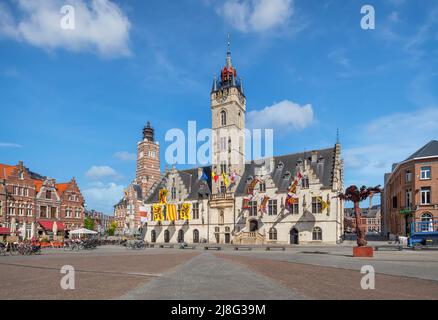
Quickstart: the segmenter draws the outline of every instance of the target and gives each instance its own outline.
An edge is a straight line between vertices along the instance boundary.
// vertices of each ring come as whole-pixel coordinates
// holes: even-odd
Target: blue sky
[[[76,29],[69,33],[59,27],[60,9],[66,2],[59,0],[1,0],[0,5],[0,108],[2,123],[0,127],[0,163],[16,164],[20,159],[33,171],[64,181],[76,176],[89,207],[111,213],[114,202],[122,196],[122,190],[135,177],[135,163],[132,159],[145,122],[151,120],[162,147],[162,159],[166,145],[164,134],[171,128],[187,129],[187,121],[196,119],[198,128],[208,128],[210,124],[209,95],[214,74],[219,72],[225,61],[227,33],[231,33],[233,62],[244,82],[249,120],[266,108],[270,116],[267,126],[275,128],[274,154],[284,154],[333,146],[339,129],[345,163],[345,184],[383,184],[383,172],[389,171],[393,162],[402,160],[429,141],[438,137],[438,2],[433,0],[342,1],[326,0],[226,0],[142,1],[74,0],[67,2],[76,8]],[[374,5],[376,15],[376,30],[361,29],[361,7],[366,4]]]

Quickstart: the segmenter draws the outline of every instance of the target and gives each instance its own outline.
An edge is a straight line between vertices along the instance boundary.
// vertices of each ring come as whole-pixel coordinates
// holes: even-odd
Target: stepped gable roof
[[[186,200],[197,200],[200,196],[202,197],[210,195],[211,191],[211,167],[201,167],[185,170],[176,171],[182,181],[185,188],[190,191],[189,195],[187,196]],[[162,179],[161,183],[158,184],[151,194],[146,200],[146,203],[154,203],[158,202],[159,192],[165,185],[164,180],[169,178],[171,172],[167,172]],[[204,170],[208,178],[208,181],[201,181],[198,177],[198,170],[200,169]]]
[[[134,190],[137,194],[137,198],[140,199],[142,199],[142,190],[140,186],[136,184],[132,184],[132,186]]]

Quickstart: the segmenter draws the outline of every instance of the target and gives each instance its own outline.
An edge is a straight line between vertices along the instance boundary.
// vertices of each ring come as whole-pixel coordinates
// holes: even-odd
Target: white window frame
[[[431,204],[431,187],[423,187],[420,192],[421,196],[421,204],[423,205],[427,205]],[[423,201],[428,198],[429,201],[427,202]]]
[[[430,180],[431,178],[431,166],[422,166],[420,170],[420,180]]]

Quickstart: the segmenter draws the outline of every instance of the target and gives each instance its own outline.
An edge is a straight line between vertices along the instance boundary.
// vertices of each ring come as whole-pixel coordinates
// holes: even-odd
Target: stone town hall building
[[[260,161],[245,162],[245,137],[244,133],[245,127],[246,99],[241,81],[237,76],[237,72],[232,64],[230,52],[227,52],[226,66],[222,69],[220,80],[215,77],[211,93],[212,135],[222,138],[213,141],[212,166],[179,171],[173,168],[160,175],[159,145],[155,142],[153,130],[149,124],[145,127],[142,140],[138,145],[137,177],[135,181],[128,189],[124,199],[115,206],[115,213],[120,223],[119,227],[126,227],[125,219],[129,216],[130,228],[141,228],[142,236],[147,242],[179,242],[196,243],[200,242],[246,244],[261,244],[274,243],[283,244],[336,243],[340,240],[343,229],[343,202],[336,197],[343,189],[343,162],[341,158],[341,147],[339,143],[330,148],[267,158]],[[167,203],[176,205],[179,210],[184,203],[190,203],[190,220],[169,221],[164,212],[164,221],[154,221],[153,206],[159,202],[160,190],[168,190]],[[229,137],[223,137],[223,132],[238,132],[239,140],[232,145]],[[135,210],[145,211],[142,224],[139,214],[135,214]]]

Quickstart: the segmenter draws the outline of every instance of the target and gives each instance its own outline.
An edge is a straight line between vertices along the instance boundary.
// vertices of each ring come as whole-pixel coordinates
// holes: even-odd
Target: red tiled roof
[[[33,179],[36,190],[37,194],[39,192],[43,184],[43,181],[42,180],[38,180],[34,179],[34,181]]]
[[[10,234],[10,230],[9,228],[1,227],[0,228],[0,235],[8,235]]]
[[[16,167],[17,166],[12,166],[4,164],[0,164],[0,179],[5,179],[10,175],[11,175],[13,171]]]
[[[43,229],[48,230],[53,230],[53,227],[54,221],[43,221],[39,220],[38,223]],[[57,226],[57,230],[59,231],[63,231],[65,230],[65,226],[62,222],[58,221],[56,221]]]
[[[70,184],[68,183],[59,183],[61,184],[56,184],[56,188],[59,193],[59,195],[62,195],[66,190],[68,188]]]

